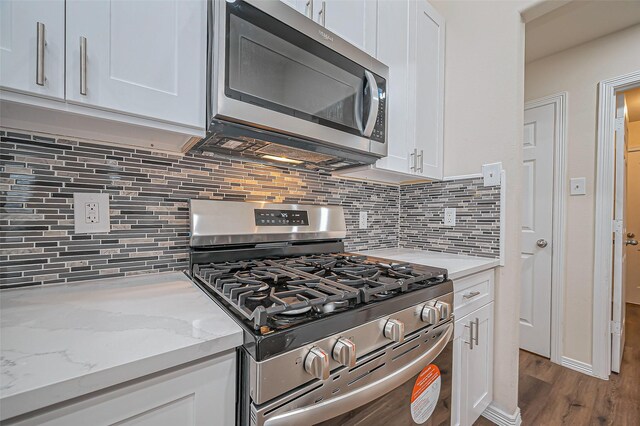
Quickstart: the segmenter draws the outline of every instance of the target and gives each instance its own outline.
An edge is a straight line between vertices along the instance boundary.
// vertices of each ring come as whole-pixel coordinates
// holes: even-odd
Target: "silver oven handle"
[[[450,323],[445,331],[434,345],[419,358],[377,381],[340,396],[328,399],[313,405],[282,413],[266,420],[263,426],[280,426],[302,424],[315,424],[332,418],[354,409],[380,397],[406,382],[421,371],[425,364],[433,361],[442,351],[448,343],[452,335],[454,326]]]
[[[370,137],[373,131],[377,117],[378,113],[379,102],[378,87],[373,74],[369,71],[365,69],[365,76],[367,80],[369,91],[370,102],[370,106],[368,115],[366,123],[362,134],[366,137]]]

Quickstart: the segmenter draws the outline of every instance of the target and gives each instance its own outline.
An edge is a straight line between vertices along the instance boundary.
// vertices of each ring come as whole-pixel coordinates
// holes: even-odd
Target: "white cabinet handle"
[[[472,291],[474,292],[467,293],[463,295],[463,298],[466,299],[470,299],[481,294],[481,292],[479,291]]]
[[[36,73],[36,84],[44,87],[45,77],[45,69],[44,65],[45,55],[45,24],[37,21],[37,50]]]
[[[87,39],[81,36],[80,39],[80,94],[86,96],[87,92]]]
[[[423,172],[424,156],[423,150],[420,150],[420,154],[417,155],[417,161],[419,164],[419,168],[417,171],[421,173]],[[418,159],[419,157],[419,161]]]

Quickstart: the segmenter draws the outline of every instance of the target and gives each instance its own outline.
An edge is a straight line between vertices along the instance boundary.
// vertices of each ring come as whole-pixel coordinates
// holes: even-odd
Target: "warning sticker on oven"
[[[441,376],[439,368],[434,364],[430,364],[421,371],[413,387],[411,398],[411,414],[414,421],[419,424],[425,423],[435,410],[439,397],[441,386]]]

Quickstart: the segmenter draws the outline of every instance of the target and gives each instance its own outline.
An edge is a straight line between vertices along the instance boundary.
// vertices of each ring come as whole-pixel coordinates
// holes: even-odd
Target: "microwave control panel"
[[[386,119],[386,81],[380,77],[376,75],[376,82],[378,86],[378,94],[379,102],[376,120],[373,131],[370,138],[371,140],[383,143],[387,142],[386,141],[386,131],[385,127]]]

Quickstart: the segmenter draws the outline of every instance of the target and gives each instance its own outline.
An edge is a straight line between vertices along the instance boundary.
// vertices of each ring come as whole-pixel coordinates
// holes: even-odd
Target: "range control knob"
[[[384,333],[383,333],[385,337],[391,339],[392,341],[400,343],[404,341],[404,323],[398,320],[393,319],[389,319],[386,323],[384,327]]]
[[[449,319],[452,313],[451,304],[444,302],[438,301],[435,303],[435,307],[439,309],[440,313],[440,319],[445,320]]]
[[[428,304],[423,306],[420,315],[421,320],[429,325],[433,325],[437,324],[440,320],[441,313],[439,308]]]
[[[323,350],[317,347],[313,347],[309,352],[306,357],[304,363],[304,367],[306,371],[314,377],[318,379],[324,380],[328,379],[330,371],[329,366],[329,357],[327,353]]]
[[[345,338],[339,338],[334,346],[332,351],[333,359],[342,365],[351,368],[356,365],[356,347],[354,342],[349,339]]]

